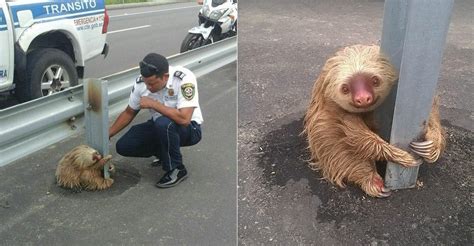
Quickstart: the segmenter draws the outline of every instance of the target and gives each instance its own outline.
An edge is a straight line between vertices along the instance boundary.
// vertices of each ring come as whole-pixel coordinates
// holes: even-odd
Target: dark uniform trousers
[[[136,157],[148,157],[155,156],[159,157],[162,162],[163,168],[167,172],[183,165],[180,147],[193,145],[197,143],[201,140],[201,128],[199,124],[193,121],[186,127],[178,125],[170,119],[164,116],[160,116],[154,121],[151,119],[144,123],[132,126],[130,130],[117,141],[116,148],[117,153],[123,156]]]

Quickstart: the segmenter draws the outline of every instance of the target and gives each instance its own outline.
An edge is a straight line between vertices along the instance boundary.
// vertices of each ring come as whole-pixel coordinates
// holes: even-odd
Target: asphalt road
[[[474,215],[472,191],[474,141],[474,72],[474,25],[472,1],[462,0],[456,1],[447,40],[439,82],[438,93],[441,98],[441,111],[442,123],[448,134],[448,147],[441,159],[435,165],[421,165],[419,173],[419,185],[415,189],[395,191],[388,199],[376,199],[368,197],[356,187],[350,185],[345,189],[339,189],[320,179],[322,175],[306,167],[309,156],[305,139],[300,134],[302,130],[302,120],[309,101],[311,88],[324,62],[341,47],[353,44],[373,44],[379,41],[381,34],[384,1],[375,0],[355,1],[348,0],[320,1],[297,0],[293,1],[278,0],[270,1],[247,0],[239,3],[239,46],[238,53],[239,103],[238,165],[239,178],[239,245],[472,245]]]
[[[85,78],[99,78],[138,66],[138,62],[148,53],[153,52],[161,54],[167,57],[179,53],[181,43],[190,28],[198,24],[197,14],[201,6],[196,4],[196,2],[190,2],[186,3],[180,3],[121,9],[108,10],[110,21],[107,38],[107,42],[110,46],[108,56],[104,58],[102,55],[96,57],[86,62],[85,67]],[[6,92],[0,95],[0,109],[6,108],[18,104],[17,100]]]
[[[198,12],[201,6],[192,1],[191,3],[180,3],[125,9],[109,10],[110,22],[108,31],[107,40],[110,46],[109,54],[105,59],[101,56],[94,58],[86,63],[85,77],[103,77],[127,69],[138,66],[138,63],[147,53],[154,52],[167,56],[179,53],[181,43],[190,28],[198,24]]]
[[[85,141],[83,133],[44,149],[6,166],[0,168],[0,245],[234,245],[237,236],[236,199],[236,115],[237,105],[236,64],[235,62],[198,79],[200,99],[204,120],[202,127],[203,135],[201,142],[194,146],[183,148],[183,160],[188,170],[189,177],[177,186],[169,189],[158,189],[154,185],[164,173],[160,167],[150,167],[152,158],[128,158],[117,155],[115,151],[115,143],[119,136],[112,138],[111,148],[112,160],[117,169],[114,185],[108,190],[100,192],[86,192],[76,193],[57,187],[54,182],[54,175],[57,163],[66,152]],[[142,122],[150,118],[147,110],[139,114],[132,124]],[[115,120],[115,116],[111,116],[110,121]]]

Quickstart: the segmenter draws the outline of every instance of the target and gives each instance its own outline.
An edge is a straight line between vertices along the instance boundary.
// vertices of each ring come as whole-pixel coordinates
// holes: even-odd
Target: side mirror
[[[25,28],[31,26],[34,22],[33,16],[31,10],[23,10],[17,12],[18,22],[19,20],[19,25],[21,28]]]

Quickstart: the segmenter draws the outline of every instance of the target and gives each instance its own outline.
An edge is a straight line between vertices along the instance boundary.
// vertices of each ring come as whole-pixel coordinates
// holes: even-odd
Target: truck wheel
[[[74,63],[69,55],[58,49],[50,48],[46,48],[35,51],[28,55],[27,62],[26,77],[26,81],[17,84],[16,89],[16,94],[19,100],[23,102],[58,92],[64,89],[78,84],[78,75]]]

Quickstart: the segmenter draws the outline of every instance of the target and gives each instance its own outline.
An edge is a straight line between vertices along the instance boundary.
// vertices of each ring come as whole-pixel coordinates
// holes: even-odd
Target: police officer
[[[176,185],[187,177],[187,171],[183,164],[180,146],[190,146],[199,142],[201,138],[201,124],[203,120],[198,100],[198,89],[195,76],[191,71],[183,67],[170,67],[166,58],[156,53],[150,53],[139,63],[141,76],[137,79],[130,96],[128,106],[118,117],[109,130],[109,138],[113,137],[130,123],[141,109],[148,109],[151,114],[152,118],[146,122],[134,126],[123,136],[119,139],[116,145],[116,152],[122,156],[139,157],[145,157],[156,156],[160,158],[162,167],[166,172],[156,185],[160,188],[168,188]]]

